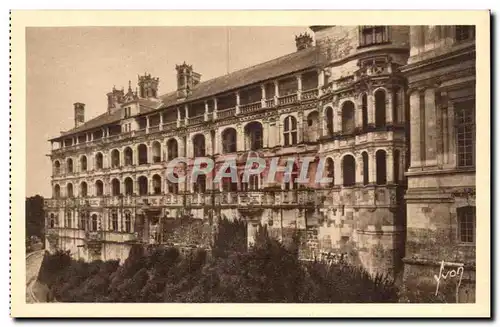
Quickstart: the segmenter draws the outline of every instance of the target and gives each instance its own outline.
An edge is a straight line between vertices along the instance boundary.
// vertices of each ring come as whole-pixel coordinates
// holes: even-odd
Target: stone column
[[[205,144],[206,150],[205,148],[206,153],[208,156],[213,155],[212,150],[212,140],[210,131],[207,131],[204,136],[205,136],[205,140],[206,140]]]
[[[411,157],[410,168],[416,168],[422,166],[421,157],[421,123],[420,96],[419,92],[416,90],[411,93],[410,98],[410,149]]]
[[[214,154],[218,154],[220,153],[221,143],[221,134],[219,129],[217,129],[215,135],[214,153]],[[237,138],[239,138],[242,136],[238,135],[237,134]]]
[[[376,184],[376,160],[375,151],[373,150],[369,150],[368,153],[368,162],[369,160],[368,167],[368,171],[369,169],[368,176],[369,184]]]
[[[264,108],[266,107],[266,93],[265,84],[261,84],[261,107]]]
[[[297,99],[299,100],[301,99],[302,85],[302,74],[301,76],[300,74],[296,76],[297,80]]]
[[[214,102],[213,117],[214,120],[217,119],[217,110],[218,112],[217,105],[217,98],[214,97],[213,100]]]
[[[208,121],[208,113],[209,109],[207,100],[205,100],[204,103],[205,110],[204,115],[204,121]]]
[[[180,108],[176,108],[177,112],[177,128],[179,128],[181,123],[180,124],[181,120]]]
[[[386,162],[387,182],[387,184],[393,184],[394,182],[394,162],[393,149],[388,149],[387,151]]]
[[[239,115],[240,113],[240,95],[238,91],[235,93],[236,99],[236,115]]]
[[[362,184],[363,182],[363,162],[362,153],[358,153],[355,158],[356,162],[356,173],[355,177],[356,179],[356,183]]]
[[[437,165],[437,161],[436,157],[437,151],[437,140],[438,134],[436,122],[437,119],[435,103],[435,89],[431,88],[425,90],[425,122],[426,126],[425,131],[425,166],[432,166]]]
[[[324,85],[324,77],[325,77],[323,69],[319,69],[318,72],[318,94],[320,97],[323,93],[323,91],[322,89]]]
[[[355,127],[359,129],[362,129],[363,125],[362,116],[363,112],[362,107],[363,109],[362,102],[362,97],[360,96],[359,95],[356,102],[355,115]]]
[[[393,124],[393,100],[394,92],[392,89],[388,89],[387,92],[386,101],[386,105],[385,109],[386,113],[386,125],[389,125]]]
[[[264,148],[268,148],[269,146],[269,138],[270,134],[269,121],[267,120],[266,119],[263,123],[263,146]]]
[[[237,145],[237,152],[246,150],[246,146],[245,141],[246,138],[244,134],[243,127],[240,123],[236,126],[237,138],[237,142],[236,147]]]
[[[367,93],[367,105],[368,121],[368,125],[375,125],[375,99],[372,90],[369,90]]]
[[[188,123],[189,113],[189,109],[188,104],[186,104],[184,105],[185,115],[185,124],[187,127]]]
[[[342,172],[342,160],[340,156],[336,156],[332,159],[334,159],[334,185],[339,186],[341,186],[343,183]]]
[[[342,114],[341,109],[337,108],[334,108],[333,113],[333,131],[334,133],[341,132],[342,130],[342,118],[341,120]]]
[[[304,115],[303,111],[299,111],[301,112],[298,112],[297,126],[297,142],[298,144],[302,143],[303,139],[304,131]]]
[[[275,105],[279,104],[278,103],[279,91],[279,81],[277,80],[274,81],[275,91],[275,97],[274,95]]]
[[[448,102],[448,106],[447,110],[448,114],[448,134],[447,132],[448,138],[448,143],[447,141],[448,149],[448,154],[453,154],[457,153],[456,148],[456,138],[454,126],[455,114],[454,106],[452,102]],[[456,157],[455,155],[448,155],[447,162],[448,166],[451,167],[455,167],[457,162]]]
[[[146,116],[146,133],[149,133],[150,123],[150,116]]]
[[[159,126],[159,130],[163,130],[163,115],[161,112],[159,113],[160,121]]]

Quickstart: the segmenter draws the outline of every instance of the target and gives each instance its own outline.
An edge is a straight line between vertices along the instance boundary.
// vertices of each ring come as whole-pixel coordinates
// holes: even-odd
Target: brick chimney
[[[86,104],[77,102],[78,103],[74,103],[74,114],[75,128],[80,126],[84,124],[85,120],[85,105]]]
[[[312,47],[313,43],[313,39],[312,38],[308,33],[303,33],[305,34],[300,34],[300,35],[295,37],[296,47],[297,47],[297,51],[299,51]]]
[[[184,61],[184,63],[180,65],[176,65],[177,75],[177,98],[180,100],[187,98],[191,93],[193,87],[200,83],[201,78],[200,74],[193,71],[192,65],[187,65]]]

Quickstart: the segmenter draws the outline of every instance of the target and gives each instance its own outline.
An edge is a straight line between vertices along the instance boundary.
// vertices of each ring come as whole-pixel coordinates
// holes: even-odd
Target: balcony
[[[159,125],[155,125],[157,126],[150,126],[148,129],[148,133],[152,133],[159,132],[160,128],[159,130]]]
[[[205,121],[204,116],[204,115],[205,114],[194,117],[189,117],[188,119],[188,123],[189,125],[200,124],[204,122]]]
[[[219,119],[223,119],[231,117],[234,117],[236,113],[236,108],[228,108],[230,109],[221,110],[217,112],[217,118]]]
[[[252,103],[243,105],[240,106],[240,112],[243,114],[245,114],[257,111],[261,109],[262,108],[262,104],[261,101],[260,101]]]
[[[302,100],[306,100],[313,99],[317,98],[318,94],[318,89],[316,88],[308,90],[302,92],[301,97]]]
[[[88,242],[100,242],[104,240],[103,233],[103,231],[86,231],[85,234],[85,240]]]
[[[275,100],[273,99],[267,99],[266,101],[265,99],[265,104],[267,108],[274,107],[275,105]]]
[[[169,122],[162,125],[162,130],[165,131],[171,131],[177,128],[177,121],[172,121],[174,122]]]
[[[146,134],[146,128],[142,128],[144,129],[141,129],[134,131],[133,135],[136,136],[141,136]]]
[[[281,106],[296,103],[298,98],[297,93],[293,93],[295,94],[286,95],[278,98],[278,104]]]

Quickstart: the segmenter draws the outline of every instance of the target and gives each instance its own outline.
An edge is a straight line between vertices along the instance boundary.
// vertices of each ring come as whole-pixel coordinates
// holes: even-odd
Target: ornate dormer
[[[146,74],[146,73],[142,76],[138,76],[138,78],[139,94],[140,98],[157,98],[158,94],[158,90],[159,78],[155,77],[152,77],[151,74]]]
[[[111,92],[107,93],[108,105],[108,111],[110,111],[114,109],[120,108],[121,104],[123,101],[124,96],[124,92],[123,87],[121,90],[117,90],[114,85],[113,88]]]
[[[200,74],[193,71],[192,65],[187,65],[184,61],[184,63],[180,65],[176,65],[177,75],[177,99],[184,99],[188,97],[191,93],[193,87],[200,83],[201,78]]]
[[[129,79],[129,84],[127,93],[124,96],[123,101],[124,103],[128,103],[134,101],[138,99],[137,90],[134,92],[132,91],[131,82]]]
[[[308,33],[304,33],[297,36],[295,37],[296,47],[297,47],[297,51],[300,51],[309,48],[313,46],[313,39]]]

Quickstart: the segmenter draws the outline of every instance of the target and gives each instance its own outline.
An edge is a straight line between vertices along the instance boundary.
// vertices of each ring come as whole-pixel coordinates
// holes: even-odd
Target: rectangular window
[[[458,238],[461,243],[475,243],[476,219],[476,214],[474,206],[468,206],[466,207],[462,207],[457,209],[458,224]]]
[[[117,213],[112,213],[112,230],[114,231],[118,231],[118,217]]]
[[[360,46],[364,46],[380,44],[386,43],[390,42],[389,37],[389,26],[360,26]]]
[[[457,25],[459,26],[455,26],[455,39],[458,43],[459,42],[470,40],[473,40],[475,37],[475,26],[469,25]]]
[[[454,104],[455,112],[455,125],[457,148],[457,167],[473,167],[475,164],[475,105],[474,100],[470,100]]]

